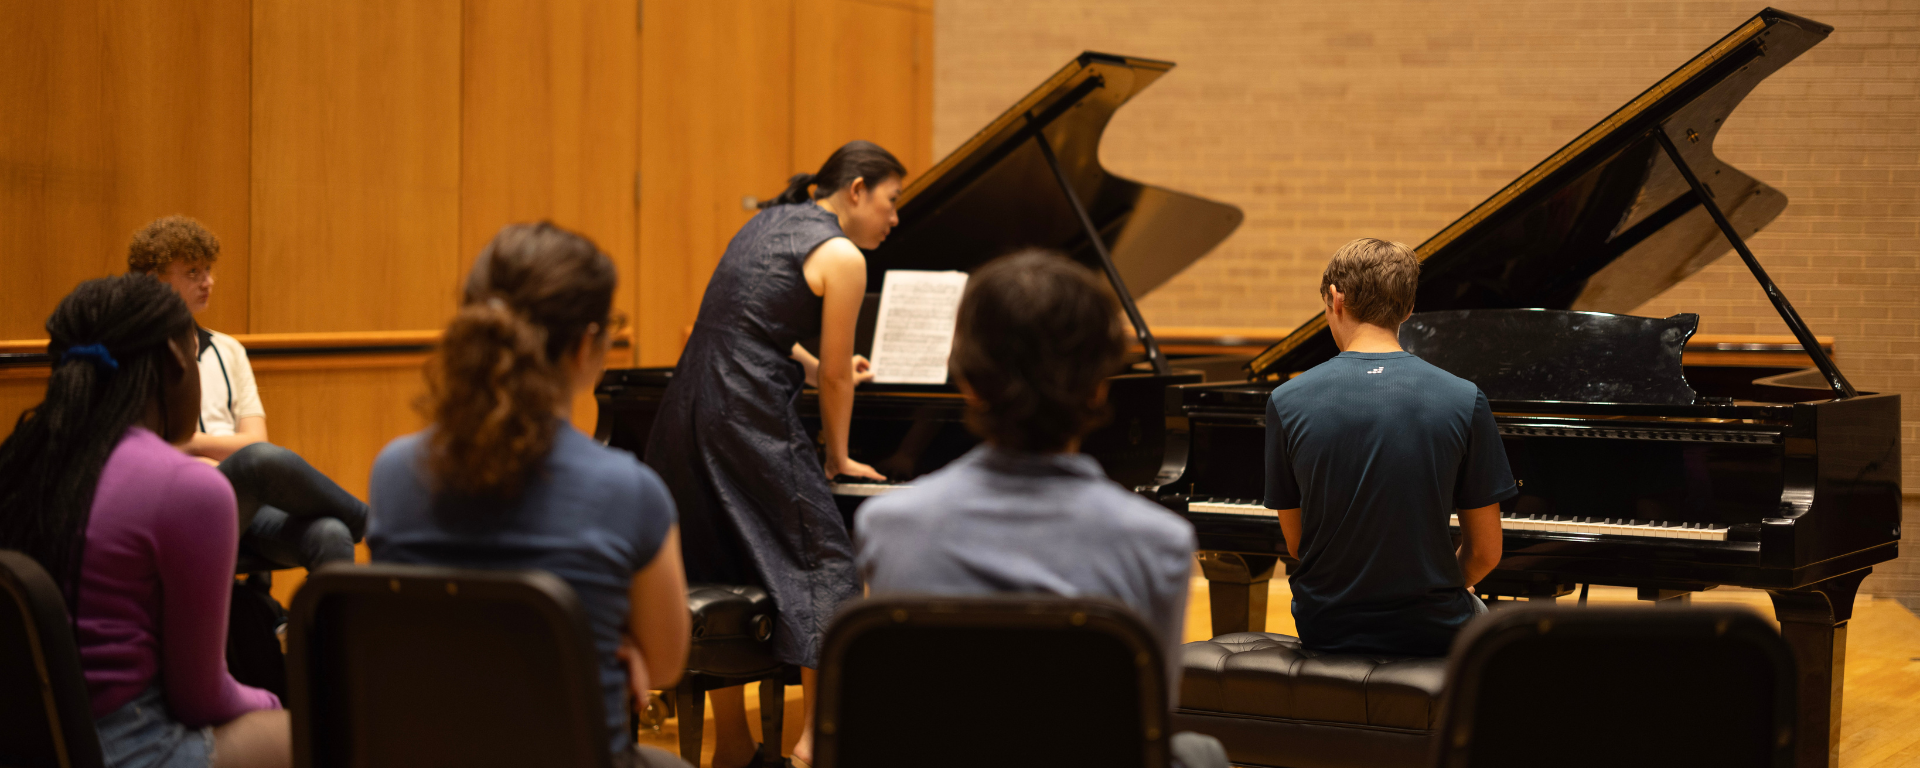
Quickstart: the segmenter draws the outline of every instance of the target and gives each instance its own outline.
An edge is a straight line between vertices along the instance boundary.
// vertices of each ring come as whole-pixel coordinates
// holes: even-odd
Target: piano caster
[[[1859,585],[1872,569],[1866,568],[1791,590],[1769,590],[1780,623],[1782,636],[1793,653],[1799,672],[1796,763],[1800,768],[1832,768],[1836,767],[1841,721],[1847,626]]]
[[[1213,637],[1236,632],[1265,632],[1270,582],[1279,559],[1277,555],[1257,555],[1228,552],[1203,551],[1195,554],[1208,584]]]

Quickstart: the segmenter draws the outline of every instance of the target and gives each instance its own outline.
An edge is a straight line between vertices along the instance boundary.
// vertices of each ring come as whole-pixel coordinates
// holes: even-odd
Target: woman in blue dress
[[[645,457],[671,490],[681,515],[684,557],[690,582],[763,585],[774,598],[778,612],[774,640],[781,661],[801,667],[807,714],[793,755],[801,764],[811,761],[814,679],[822,635],[836,607],[860,593],[848,532],[834,504],[827,479],[842,476],[883,479],[877,471],[847,456],[854,386],[872,377],[866,362],[853,353],[855,326],[867,287],[863,249],[877,248],[897,222],[894,207],[906,170],[888,151],[869,142],[855,141],[836,150],[816,173],[798,175],[731,240],[706,289],[694,326],[650,436]],[[713,692],[717,768],[737,768],[754,760],[741,687]],[[796,410],[800,392],[807,385],[818,387],[824,460]],[[818,336],[818,359],[799,343]]]

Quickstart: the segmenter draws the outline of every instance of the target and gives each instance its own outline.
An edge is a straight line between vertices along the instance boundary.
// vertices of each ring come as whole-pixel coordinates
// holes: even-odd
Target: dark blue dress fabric
[[[843,234],[834,215],[810,202],[764,208],[730,241],[706,289],[693,331],[681,356],[650,435],[645,458],[666,483],[679,507],[686,572],[691,583],[758,584],[774,597],[779,613],[774,642],[782,662],[817,668],[821,638],[836,608],[860,592],[848,533],[832,499],[813,436],[803,426],[796,407],[805,380],[802,366],[790,357],[794,343],[819,336],[822,299],[811,292],[803,273],[804,260],[818,245]]]

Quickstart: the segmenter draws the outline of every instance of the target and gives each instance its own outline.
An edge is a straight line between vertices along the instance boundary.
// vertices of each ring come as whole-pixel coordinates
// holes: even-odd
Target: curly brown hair
[[[439,489],[461,494],[517,497],[534,469],[550,451],[559,421],[554,410],[568,396],[561,361],[594,325],[601,336],[609,333],[616,274],[613,262],[590,239],[548,223],[508,225],[479,253],[464,287],[460,309],[449,325],[435,357],[428,364],[428,391],[417,406],[435,425],[428,442],[427,469]]]
[[[136,232],[129,247],[127,263],[130,271],[144,273],[160,272],[176,260],[195,266],[212,266],[218,258],[220,247],[219,239],[197,221],[187,216],[173,215],[158,219],[146,225]]]

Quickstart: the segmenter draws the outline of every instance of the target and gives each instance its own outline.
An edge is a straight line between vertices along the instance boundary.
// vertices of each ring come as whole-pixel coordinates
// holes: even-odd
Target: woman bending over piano
[[[866,361],[853,353],[855,326],[866,290],[866,264],[861,249],[877,248],[897,222],[895,203],[906,170],[888,151],[869,142],[855,141],[836,150],[815,174],[799,174],[731,240],[709,282],[691,335],[663,400],[645,455],[670,488],[681,512],[688,577],[693,582],[762,585],[773,595],[778,611],[774,640],[780,661],[802,667],[807,714],[793,757],[802,764],[811,761],[814,681],[822,635],[836,607],[860,593],[848,533],[831,496],[828,479],[839,475],[884,480],[876,470],[847,456],[854,386],[872,377]],[[736,768],[753,762],[754,749],[745,714],[743,688],[714,691],[717,768]],[[795,406],[804,385],[818,386],[825,455],[824,467]],[[818,359],[799,344],[817,335]]]
[[[586,238],[544,222],[507,226],[484,248],[468,276],[459,312],[451,322],[430,371],[427,407],[431,428],[390,442],[375,462],[370,487],[374,513],[367,539],[375,561],[476,568],[535,569],[551,572],[572,586],[585,610],[597,650],[608,741],[614,766],[681,766],[685,763],[658,749],[635,749],[627,705],[631,693],[644,700],[651,688],[673,686],[685,665],[691,633],[672,502],[657,476],[626,452],[601,445],[569,424],[572,400],[598,383],[619,318],[611,313],[616,277],[613,262]]]

